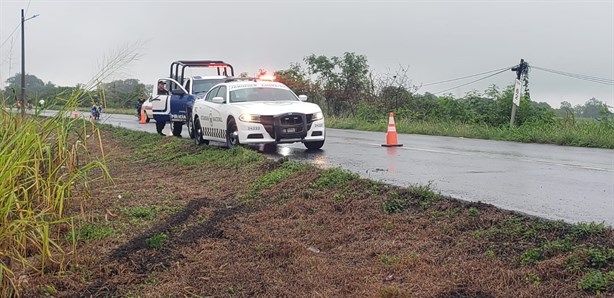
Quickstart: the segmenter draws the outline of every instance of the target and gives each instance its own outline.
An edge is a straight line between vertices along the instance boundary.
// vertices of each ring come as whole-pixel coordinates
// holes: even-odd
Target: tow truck
[[[148,101],[151,103],[152,115],[156,122],[156,129],[159,134],[162,134],[167,122],[171,123],[172,136],[181,137],[182,128],[187,119],[191,119],[191,109],[196,98],[203,97],[211,87],[228,79],[234,77],[234,68],[230,64],[217,60],[180,60],[171,63],[169,77],[165,78],[159,78],[154,85],[152,92],[152,97]],[[205,76],[187,76],[185,72],[186,68],[211,68],[216,70],[217,75]],[[159,93],[157,82],[165,82],[167,90]],[[188,129],[191,139],[193,136],[193,129]]]

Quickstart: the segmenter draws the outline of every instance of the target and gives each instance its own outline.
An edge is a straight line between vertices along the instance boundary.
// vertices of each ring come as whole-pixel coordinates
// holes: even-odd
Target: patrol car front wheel
[[[237,146],[240,145],[237,126],[236,125],[234,121],[235,120],[230,120],[227,127],[226,140],[226,144],[228,148],[232,148]]]
[[[317,141],[313,142],[306,142],[304,143],[305,147],[309,150],[315,150],[319,149],[323,146],[324,142],[325,141]]]

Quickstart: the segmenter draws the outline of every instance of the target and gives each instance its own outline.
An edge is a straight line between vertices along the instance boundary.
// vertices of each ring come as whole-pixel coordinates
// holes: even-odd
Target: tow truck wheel
[[[228,123],[227,125],[226,142],[227,147],[231,149],[239,145],[240,145],[238,134],[238,130],[235,122],[232,118]]]
[[[192,114],[187,111],[186,112],[187,117],[186,124],[188,132],[190,138],[195,138],[195,129],[194,122],[191,115]]]
[[[323,146],[324,142],[325,141],[317,141],[313,142],[306,142],[304,143],[305,147],[309,150],[315,150],[319,149]]]
[[[183,124],[182,122],[172,122],[173,127],[172,128],[172,132],[173,136],[180,137],[181,137],[182,128]]]

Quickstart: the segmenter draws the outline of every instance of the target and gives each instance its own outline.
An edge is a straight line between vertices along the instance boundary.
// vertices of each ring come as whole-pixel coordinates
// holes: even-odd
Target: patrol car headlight
[[[320,120],[324,118],[324,116],[322,112],[319,112],[312,114],[312,121],[315,121]]]
[[[241,115],[240,115],[239,119],[244,122],[252,122],[259,123],[260,121],[260,115],[248,114],[243,114]]]

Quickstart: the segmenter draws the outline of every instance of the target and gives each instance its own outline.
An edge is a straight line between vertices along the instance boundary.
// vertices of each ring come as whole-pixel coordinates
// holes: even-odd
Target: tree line
[[[82,106],[86,106],[96,103],[102,105],[107,108],[132,108],[139,99],[147,98],[152,87],[142,83],[137,79],[121,79],[105,83],[100,83],[92,90],[84,93],[84,98],[80,101]],[[51,82],[44,83],[44,81],[34,75],[26,74],[25,78],[26,94],[26,98],[25,102],[35,105],[41,100],[48,102],[52,102],[58,105],[62,105],[62,99],[71,97],[72,92],[83,87],[82,85],[70,87],[57,86]],[[6,80],[6,87],[0,91],[0,98],[10,105],[14,105],[20,100],[21,84],[21,74],[18,73]]]
[[[341,56],[310,55],[305,57],[301,63],[292,63],[288,69],[275,71],[276,79],[291,88],[295,93],[308,95],[310,100],[320,105],[327,115],[339,117],[352,117],[367,121],[378,121],[390,112],[409,120],[428,121],[452,121],[500,126],[508,124],[512,106],[513,86],[499,87],[492,85],[483,91],[474,90],[466,93],[463,97],[456,98],[451,94],[436,95],[428,92],[419,93],[421,86],[413,83],[407,74],[408,68],[400,66],[394,73],[375,74],[370,70],[366,56],[347,51]],[[535,102],[525,95],[518,109],[516,123],[552,122],[556,117],[579,118],[612,119],[612,115],[606,103],[594,98],[589,99],[585,104],[573,106],[568,102],[562,102],[560,108],[553,108],[545,102]],[[132,108],[139,99],[147,98],[151,85],[147,86],[136,79],[124,79],[99,84],[95,90],[85,93],[90,99],[95,100],[107,108]],[[55,99],[80,87],[60,87],[50,82],[46,83],[34,75],[26,74],[27,100],[35,104],[41,99]],[[0,91],[0,97],[9,104],[13,104],[19,99],[21,74],[16,74],[6,80],[6,87]],[[86,100],[83,105],[92,103]]]
[[[408,68],[401,67],[393,73],[380,75],[373,74],[370,70],[365,56],[349,52],[341,56],[321,56],[311,55],[304,58],[302,63],[293,63],[288,69],[275,72],[277,80],[287,85],[297,93],[306,94],[323,108],[326,114],[339,117],[354,117],[369,121],[377,121],[385,117],[389,111],[406,119],[421,121],[449,121],[500,126],[509,124],[512,106],[513,86],[507,86],[501,89],[493,84],[481,92],[477,90],[470,91],[460,98],[455,98],[452,94],[436,95],[427,92],[419,93],[421,86],[413,84],[407,74]],[[607,104],[594,98],[589,99],[585,104],[573,107],[567,102],[561,103],[561,108],[553,108],[545,102],[535,102],[525,95],[522,99],[517,114],[516,124],[552,122],[558,117],[573,117],[603,119],[612,119],[612,114],[608,108]]]

